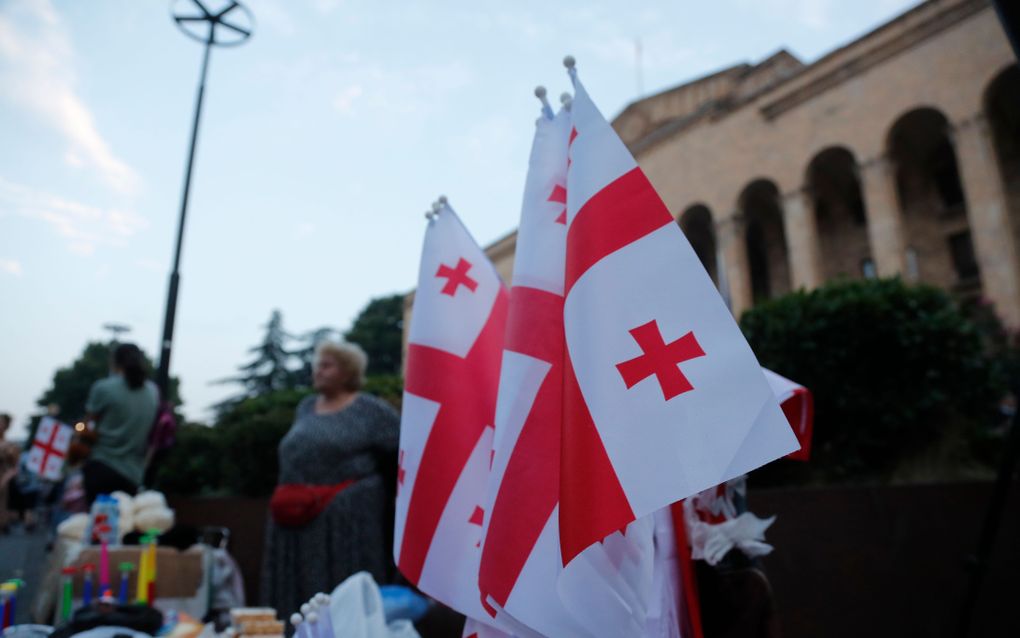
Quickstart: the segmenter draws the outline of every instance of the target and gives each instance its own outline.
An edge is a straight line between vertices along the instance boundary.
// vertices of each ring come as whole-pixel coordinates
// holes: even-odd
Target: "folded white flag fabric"
[[[686,238],[629,152],[577,80],[572,107],[571,160],[567,175],[567,233],[564,318],[567,348],[560,502],[560,529],[564,562],[569,562],[583,550],[629,522],[795,450],[799,446],[751,350]]]

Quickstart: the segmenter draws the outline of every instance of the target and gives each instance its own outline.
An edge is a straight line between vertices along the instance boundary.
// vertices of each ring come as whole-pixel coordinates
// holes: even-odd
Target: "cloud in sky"
[[[107,185],[119,193],[130,194],[137,191],[140,181],[135,171],[115,154],[97,128],[92,112],[77,93],[74,69],[75,54],[69,35],[49,0],[9,0],[0,19],[0,95],[28,110],[62,135],[69,146],[64,161],[76,168],[87,167],[96,171]]]
[[[113,208],[104,209],[68,199],[15,183],[0,177],[0,210],[27,218],[41,221],[66,239],[68,248],[74,253],[85,256],[92,255],[98,245],[125,246],[127,240],[149,224],[145,219],[133,211]]]
[[[343,114],[352,114],[354,103],[363,95],[364,90],[360,84],[355,84],[345,88],[339,92],[333,101],[333,105],[336,110]]]
[[[22,266],[19,260],[10,258],[0,258],[0,272],[15,276],[21,276],[23,273]]]

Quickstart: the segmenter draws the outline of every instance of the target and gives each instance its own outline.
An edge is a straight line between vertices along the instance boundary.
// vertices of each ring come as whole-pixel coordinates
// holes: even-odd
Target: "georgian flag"
[[[516,243],[514,267],[496,413],[495,441],[489,487],[479,583],[484,603],[491,616],[516,626],[517,632],[563,637],[586,635],[579,623],[565,609],[556,590],[561,567],[558,518],[560,447],[564,355],[563,292],[566,240],[566,175],[570,114],[564,109],[552,118],[542,117],[536,123]]]
[[[477,584],[486,484],[490,464],[499,368],[509,295],[497,272],[451,208],[445,205],[431,217],[426,231],[408,341],[405,388],[401,424],[394,549],[394,558],[403,575],[422,591],[471,618],[486,618]]]
[[[565,350],[563,313],[566,248],[566,178],[571,127],[570,113],[564,110],[552,117],[538,119],[530,158],[518,234],[496,414],[496,430],[479,581],[485,605],[493,617],[520,635],[570,637],[640,635],[663,624],[675,629],[676,578],[670,573],[674,565],[675,542],[663,553],[662,543],[655,544],[656,521],[650,515],[588,548],[564,573],[559,541],[560,439],[562,426]],[[668,535],[672,536],[672,525],[667,514]],[[654,635],[676,635],[667,630]]]
[[[575,76],[567,183],[567,231],[564,320],[567,347],[559,519],[562,556],[566,565],[590,546],[634,520],[688,496],[742,474],[797,449],[797,442],[755,357],[687,240],[639,167]]]
[[[47,480],[59,480],[70,444],[73,432],[71,427],[49,416],[43,416],[39,423],[35,437],[27,459],[26,466],[28,470]]]

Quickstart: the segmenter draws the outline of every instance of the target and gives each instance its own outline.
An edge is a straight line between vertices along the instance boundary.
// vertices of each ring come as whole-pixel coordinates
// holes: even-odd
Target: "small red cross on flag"
[[[567,193],[565,187],[561,184],[556,184],[547,201],[555,203],[559,203],[564,206],[558,216],[554,220],[556,224],[566,225],[566,209]]]
[[[460,258],[455,268],[451,268],[445,264],[441,264],[436,274],[436,278],[448,278],[440,293],[451,296],[455,296],[458,289],[461,284],[473,293],[477,288],[478,283],[467,274],[473,265],[464,258]]]
[[[692,331],[666,345],[655,319],[629,331],[642,350],[641,355],[616,366],[628,389],[652,375],[656,377],[667,401],[683,393],[693,390],[693,386],[679,368],[679,364],[695,358],[705,356]]]

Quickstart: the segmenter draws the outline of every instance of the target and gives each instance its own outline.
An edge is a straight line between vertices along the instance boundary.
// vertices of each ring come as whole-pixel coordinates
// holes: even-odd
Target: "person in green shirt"
[[[155,384],[148,380],[147,366],[139,348],[133,344],[125,343],[117,346],[111,357],[111,375],[92,384],[86,404],[86,411],[96,424],[95,433],[96,439],[88,459],[82,469],[83,481],[87,502],[91,505],[98,495],[121,491],[134,495],[143,479],[148,439],[158,408],[159,392]]]

